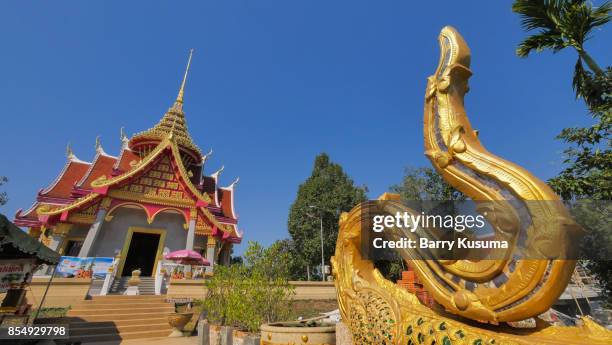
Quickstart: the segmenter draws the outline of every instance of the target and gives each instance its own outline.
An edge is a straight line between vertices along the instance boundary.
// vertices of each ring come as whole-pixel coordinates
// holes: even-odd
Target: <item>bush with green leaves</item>
[[[289,283],[288,253],[284,252],[279,244],[275,243],[268,248],[264,248],[256,242],[250,242],[244,257],[244,262],[226,266],[216,266],[213,277],[206,282],[207,294],[202,304],[208,313],[208,318],[211,322],[225,326],[234,326],[252,332],[257,332],[261,324],[279,321],[289,316],[292,304],[291,299],[294,293],[293,288]]]

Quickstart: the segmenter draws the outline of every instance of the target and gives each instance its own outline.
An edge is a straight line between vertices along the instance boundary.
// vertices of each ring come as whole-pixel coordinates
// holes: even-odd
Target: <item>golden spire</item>
[[[194,49],[190,49],[189,51],[189,55],[187,64],[183,79],[180,87],[176,101],[176,102],[181,104],[183,103],[184,91],[185,86],[189,70]]]
[[[152,140],[160,141],[168,137],[175,141],[180,146],[187,149],[196,155],[194,157],[195,161],[201,161],[201,153],[199,149],[192,139],[187,129],[185,118],[182,108],[183,104],[184,91],[189,71],[194,50],[190,48],[186,69],[184,75],[176,100],[155,126],[147,130],[135,134],[129,140],[129,147],[133,150],[139,151],[138,146],[142,143],[147,146]]]

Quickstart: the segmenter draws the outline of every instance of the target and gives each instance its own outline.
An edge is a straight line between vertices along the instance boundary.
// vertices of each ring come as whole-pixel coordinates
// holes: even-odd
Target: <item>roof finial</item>
[[[209,159],[213,152],[213,149],[211,148],[208,153],[202,156],[202,160],[201,164],[204,165],[208,159]]]
[[[231,189],[235,188],[233,187],[235,186],[239,183],[240,179],[240,177],[238,177],[226,188]]]
[[[189,52],[189,56],[186,69],[185,72],[178,94],[176,101],[177,103],[181,104],[183,103],[184,91],[185,86],[189,70],[194,49],[190,49]]]
[[[122,143],[122,148],[126,148],[127,147],[129,143],[129,139],[125,133],[124,127],[121,127],[120,130],[120,139]]]
[[[100,138],[100,136],[96,136],[96,141],[95,145],[96,153],[104,155],[106,155],[106,154],[103,149],[102,146]]]
[[[211,174],[211,177],[215,179],[216,180],[217,180],[219,176],[224,169],[224,165],[222,165],[220,169],[219,169],[215,172]]]
[[[68,159],[71,160],[74,158],[75,158],[75,156],[72,150],[70,142],[68,142],[66,149],[66,154]]]

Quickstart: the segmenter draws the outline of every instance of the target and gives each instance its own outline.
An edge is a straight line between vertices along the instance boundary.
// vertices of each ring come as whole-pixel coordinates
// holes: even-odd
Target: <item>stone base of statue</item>
[[[128,282],[128,287],[126,291],[125,290],[124,295],[139,295],[139,285],[141,281],[140,277],[141,271],[137,269],[137,270],[132,271],[132,275]]]

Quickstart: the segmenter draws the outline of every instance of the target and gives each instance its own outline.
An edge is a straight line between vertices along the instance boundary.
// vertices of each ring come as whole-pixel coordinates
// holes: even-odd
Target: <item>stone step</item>
[[[86,343],[94,342],[113,341],[118,341],[130,339],[139,339],[160,337],[164,337],[169,335],[171,331],[166,329],[161,330],[151,331],[139,331],[131,332],[106,334],[92,335],[86,335],[70,337],[69,342],[74,343],[79,343],[77,342]]]
[[[167,316],[159,316],[154,317],[146,318],[139,318],[123,320],[101,321],[95,321],[91,322],[83,321],[79,321],[82,319],[74,318],[73,322],[70,323],[70,329],[78,329],[92,327],[104,327],[113,326],[117,327],[126,326],[132,326],[146,324],[157,324],[168,323]]]
[[[113,324],[109,326],[106,322],[104,326],[97,325],[94,323],[89,323],[89,327],[70,327],[70,335],[73,336],[94,335],[109,334],[122,334],[131,332],[148,331],[154,331],[167,330],[168,335],[172,329],[168,322],[164,323],[155,323],[132,325],[117,325]]]
[[[152,302],[144,301],[143,302],[137,301],[127,301],[123,302],[119,301],[109,301],[95,302],[87,301],[85,302],[80,302],[76,304],[72,305],[72,309],[80,310],[82,309],[101,308],[105,309],[124,308],[155,307],[160,308],[164,308],[172,305],[171,304],[159,301]]]
[[[103,314],[89,315],[70,315],[73,317],[78,317],[82,321],[94,322],[99,321],[113,321],[122,320],[145,319],[154,319],[167,316],[167,314],[170,314],[174,312],[173,308],[171,311],[163,313],[158,312],[148,313],[126,313],[123,311],[120,313]]]
[[[174,306],[168,305],[163,307],[145,307],[125,308],[121,307],[117,308],[98,308],[76,309],[72,309],[68,312],[67,316],[86,316],[91,315],[112,314],[116,313],[129,314],[140,314],[144,313],[165,312],[170,313],[175,311]]]
[[[107,295],[103,296],[92,296],[91,301],[112,301],[110,300],[119,301],[128,301],[133,300],[146,301],[144,300],[151,301],[165,301],[166,296],[156,295],[152,296],[134,295],[130,296],[126,295]]]

